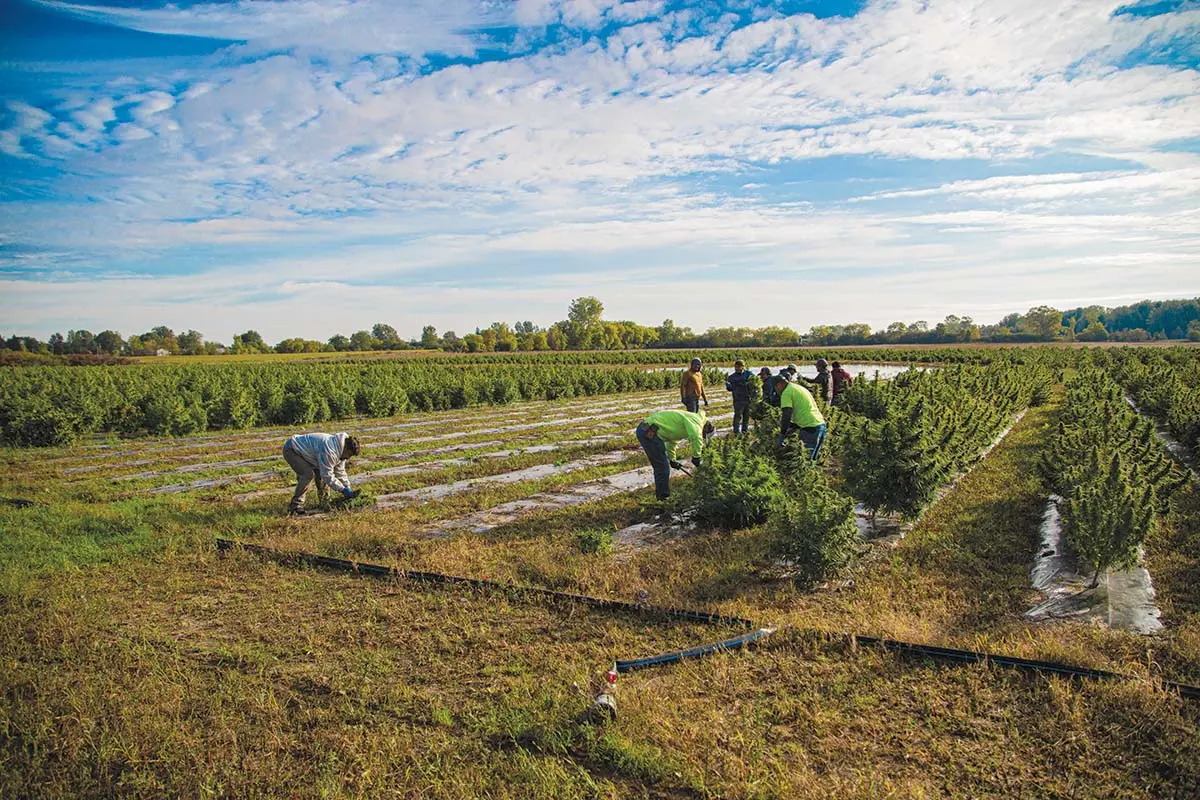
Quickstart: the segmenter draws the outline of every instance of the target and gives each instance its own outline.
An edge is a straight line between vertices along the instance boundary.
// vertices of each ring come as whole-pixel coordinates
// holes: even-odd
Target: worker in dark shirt
[[[752,401],[750,380],[751,374],[745,370],[744,361],[736,360],[734,366],[734,372],[728,375],[726,379],[726,390],[731,393],[733,404],[733,431],[735,435],[748,432],[750,406]]]
[[[832,385],[832,395],[831,404],[835,406],[840,406],[844,404],[845,400],[845,392],[853,384],[853,379],[849,372],[844,369],[839,361],[833,361],[831,373]]]
[[[815,363],[817,374],[815,378],[808,378],[804,376],[797,376],[800,381],[811,387],[818,389],[818,395],[822,401],[827,403],[831,401],[832,383],[832,377],[829,371],[828,362],[823,358],[818,358]]]
[[[775,389],[775,382],[770,368],[764,366],[760,370],[759,375],[762,386],[762,399],[764,403],[778,407],[779,403],[778,394]]]

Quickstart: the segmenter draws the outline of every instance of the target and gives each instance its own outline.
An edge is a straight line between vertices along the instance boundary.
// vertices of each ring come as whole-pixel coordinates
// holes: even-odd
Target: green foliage
[[[97,431],[182,435],[211,429],[242,428],[262,424],[307,425],[359,413],[371,416],[389,416],[412,409],[434,410],[642,390],[674,388],[677,378],[671,373],[628,368],[604,369],[548,364],[536,369],[514,365],[432,364],[393,360],[365,364],[348,361],[334,363],[157,365],[130,367],[0,367],[0,435],[5,443],[21,446],[68,445],[80,436]]]
[[[1094,571],[1094,580],[1109,567],[1127,567],[1136,561],[1138,548],[1159,518],[1169,512],[1171,496],[1186,482],[1185,473],[1171,460],[1156,437],[1153,424],[1129,407],[1115,382],[1102,370],[1084,367],[1068,384],[1059,422],[1044,451],[1038,470],[1050,490],[1064,497],[1060,509],[1065,537],[1081,561]]]
[[[608,555],[614,551],[613,531],[606,528],[595,528],[577,531],[574,538],[577,549],[583,554]]]
[[[76,441],[79,435],[79,418],[68,409],[37,399],[32,399],[28,403],[14,407],[6,406],[0,409],[0,417],[3,421],[4,438],[12,444],[24,447],[66,446]]]
[[[854,428],[854,435],[848,437],[844,449],[843,476],[852,493],[868,508],[913,517],[933,499],[938,489],[950,476],[951,464],[944,451],[938,447],[932,422],[922,399],[918,398],[903,417],[896,413],[878,421],[866,420]]]
[[[1138,548],[1154,523],[1154,487],[1140,481],[1136,469],[1127,471],[1123,467],[1119,454],[1114,454],[1108,465],[1102,465],[1093,449],[1091,462],[1094,478],[1076,487],[1065,500],[1062,510],[1063,531],[1078,557],[1094,570],[1092,585],[1096,585],[1100,572],[1110,567],[1126,568],[1136,564]],[[1133,487],[1140,483],[1143,487],[1140,493]]]
[[[153,434],[185,435],[205,430],[207,426],[207,414],[195,396],[165,394],[154,394],[143,399],[142,416],[146,429]]]
[[[1126,351],[1113,351],[1109,357],[1112,362],[1110,372],[1125,388],[1143,411],[1166,425],[1175,438],[1194,453],[1200,446],[1200,351],[1195,348],[1175,348],[1136,356]]]
[[[997,363],[984,367],[962,366],[946,369],[903,373],[887,385],[876,382],[851,387],[846,408],[848,412],[839,441],[843,476],[848,490],[868,508],[914,517],[934,499],[939,488],[973,461],[992,442],[1014,413],[1030,404],[1039,386],[1053,385],[1053,376],[1043,362],[1029,364]]]
[[[855,521],[853,499],[837,492],[830,487],[822,472],[816,466],[804,466],[788,479],[786,499],[773,510],[767,530],[771,555],[790,561],[802,582],[814,582],[830,577],[846,567],[854,557],[860,538]]]
[[[314,422],[322,421],[329,418],[330,414],[327,400],[316,388],[305,382],[295,381],[284,386],[282,399],[275,421],[283,425],[306,426]]]
[[[730,438],[713,441],[705,450],[701,466],[696,470],[693,483],[694,509],[698,520],[705,524],[727,529],[739,529],[764,522],[771,508],[779,504],[783,498],[781,477],[769,458],[762,456],[747,440]]]
[[[340,496],[335,497],[328,502],[328,506],[331,510],[342,511],[350,511],[375,507],[376,501],[375,496],[366,492],[360,490],[359,494],[352,498],[347,498]]]

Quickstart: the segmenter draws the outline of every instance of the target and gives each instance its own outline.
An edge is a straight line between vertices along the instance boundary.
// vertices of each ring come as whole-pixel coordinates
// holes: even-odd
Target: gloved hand
[[[350,500],[356,498],[361,494],[361,490],[353,490],[349,487],[345,487],[342,492],[343,496],[346,500]]]
[[[701,463],[701,459],[698,457],[692,457],[691,462],[696,468],[700,467]]]
[[[709,402],[705,397],[704,402],[705,407],[708,407],[709,403]]]
[[[673,460],[669,462],[670,467],[676,470],[682,470],[683,466],[681,462]]]
[[[777,437],[777,444],[779,448],[783,448],[785,445],[785,438],[783,434],[779,434]]]

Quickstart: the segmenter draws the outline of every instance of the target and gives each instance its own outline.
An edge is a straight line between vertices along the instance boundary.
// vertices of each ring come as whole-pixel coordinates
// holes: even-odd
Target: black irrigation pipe
[[[743,618],[693,610],[645,605],[541,588],[508,584],[490,580],[448,575],[439,573],[407,570],[308,553],[284,551],[264,546],[217,538],[217,548],[222,551],[236,548],[283,561],[292,561],[386,579],[402,579],[430,583],[467,586],[478,589],[486,589],[576,603],[603,610],[657,615],[707,624],[722,624],[749,629],[756,628],[756,624]]]
[[[707,624],[724,624],[746,628],[747,633],[718,642],[642,658],[616,661],[609,681],[615,680],[615,673],[624,673],[742,647],[762,639],[775,632],[774,628],[760,628],[753,622],[743,618],[685,609],[658,607],[533,587],[528,587],[430,572],[412,571],[301,552],[290,552],[264,546],[217,538],[217,549],[223,551],[236,548],[285,562],[292,561],[387,579],[403,578],[408,580],[510,592],[582,604],[593,608],[642,614],[650,613]],[[826,637],[847,639],[854,645],[873,646],[892,651],[953,663],[978,663],[1074,678],[1098,680],[1140,680],[1137,676],[1011,656],[912,643],[863,635],[813,631]],[[1151,678],[1155,684],[1184,698],[1200,701],[1200,687]]]
[[[989,664],[1002,667],[1060,675],[1066,677],[1105,680],[1117,679],[1126,680],[1140,680],[1135,676],[1095,669],[1069,666],[1053,662],[928,645],[917,644],[867,636],[855,635],[854,640],[857,644],[880,647],[887,650],[926,657],[946,662]],[[1150,681],[1159,685],[1166,690],[1177,693],[1182,697],[1200,701],[1200,687],[1151,678]]]

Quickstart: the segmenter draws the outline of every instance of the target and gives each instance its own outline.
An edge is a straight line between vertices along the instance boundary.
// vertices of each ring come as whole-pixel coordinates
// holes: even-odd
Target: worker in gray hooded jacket
[[[361,493],[351,489],[346,466],[349,458],[358,455],[360,449],[358,440],[344,432],[335,434],[311,433],[294,435],[287,440],[283,448],[284,458],[297,476],[297,485],[288,510],[291,515],[301,513],[308,488],[315,478],[319,500],[324,501],[326,485],[341,493],[345,499],[352,499]]]

